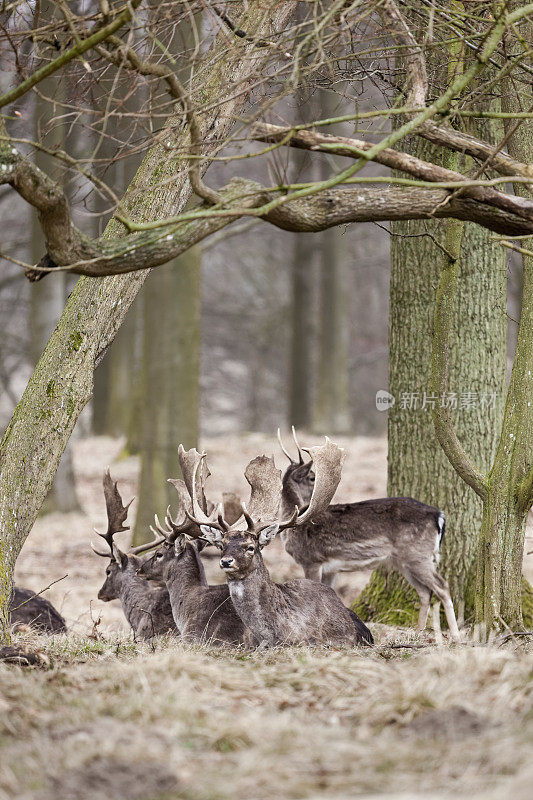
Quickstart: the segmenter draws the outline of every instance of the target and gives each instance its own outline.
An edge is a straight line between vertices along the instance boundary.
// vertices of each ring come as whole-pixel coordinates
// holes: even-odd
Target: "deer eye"
[[[108,568],[106,571],[106,575],[109,576],[111,574],[111,570]]]
[[[246,552],[255,552],[255,545],[249,545],[246,550],[248,551]]]
[[[155,558],[159,560],[163,558],[163,553],[159,552],[158,554],[157,552]]]

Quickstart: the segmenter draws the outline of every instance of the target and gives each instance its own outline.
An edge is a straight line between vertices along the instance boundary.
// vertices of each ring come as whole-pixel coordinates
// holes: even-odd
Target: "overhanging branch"
[[[116,239],[90,241],[91,255],[80,259],[77,255],[57,264],[66,271],[95,277],[136,271],[154,267],[168,262],[208,236],[241,217],[250,216],[256,217],[285,230],[297,232],[317,232],[340,225],[361,222],[438,218],[456,218],[475,222],[500,234],[513,235],[533,234],[533,223],[521,219],[517,216],[471,199],[458,197],[445,204],[443,202],[450,194],[445,190],[431,190],[411,188],[350,186],[330,189],[319,194],[293,200],[264,214],[260,211],[277,195],[254,182],[242,179],[235,179],[218,192],[224,202],[224,209],[201,206],[175,218],[171,223]]]
[[[457,182],[463,196],[473,198],[518,215],[529,221],[533,220],[533,201],[507,194],[488,186],[469,186],[467,177],[455,171],[447,169],[391,148],[385,148],[372,159],[376,162],[395,170],[404,172],[425,181],[434,182]],[[269,143],[279,143],[297,148],[354,158],[358,158],[373,147],[371,143],[351,138],[331,135],[309,130],[290,131],[292,129],[261,122],[257,122],[252,128],[251,135],[256,140]],[[515,177],[521,177],[521,173],[516,173]]]

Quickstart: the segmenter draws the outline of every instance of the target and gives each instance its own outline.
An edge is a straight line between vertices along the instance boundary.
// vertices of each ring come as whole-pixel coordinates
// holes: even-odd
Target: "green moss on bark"
[[[418,596],[412,587],[396,572],[389,572],[381,568],[374,572],[368,585],[355,601],[351,607],[364,621],[372,621],[386,624],[410,627],[416,626],[420,602]]]

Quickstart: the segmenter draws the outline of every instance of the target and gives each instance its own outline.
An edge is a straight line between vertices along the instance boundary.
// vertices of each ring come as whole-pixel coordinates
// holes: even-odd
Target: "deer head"
[[[105,534],[94,531],[108,544],[109,550],[106,552],[99,550],[91,543],[91,547],[96,554],[110,560],[106,570],[106,579],[98,593],[98,599],[102,600],[107,602],[120,597],[124,574],[129,570],[134,575],[141,563],[137,556],[141,553],[153,548],[165,541],[164,535],[158,536],[152,527],[151,529],[155,536],[154,540],[145,544],[130,549],[128,555],[119,549],[113,538],[117,533],[129,530],[129,526],[124,526],[127,516],[129,507],[134,498],[124,507],[116,482],[111,479],[109,468],[105,473],[103,479],[104,496],[105,496],[108,521],[108,527]]]
[[[302,450],[299,444],[294,426],[292,426],[292,434],[298,453],[298,461],[293,460],[286,448],[284,447],[279,427],[277,433],[277,438],[283,453],[289,459],[290,463],[283,476],[283,492],[286,505],[291,506],[295,504],[301,508],[309,503],[313,490],[315,479],[312,459],[305,461]]]
[[[138,570],[137,574],[149,580],[160,582],[164,582],[167,575],[167,570],[173,560],[182,556],[185,551],[187,544],[186,533],[195,538],[194,533],[197,526],[191,518],[192,506],[190,492],[196,499],[202,514],[214,506],[207,501],[205,494],[205,481],[210,474],[202,455],[193,448],[186,452],[181,444],[178,451],[181,469],[185,479],[168,479],[178,493],[180,501],[181,512],[179,518],[173,519],[168,506],[164,522],[166,527],[161,525],[156,514],[155,518],[155,529],[151,526],[155,539],[149,546],[160,545],[151,558],[146,560]],[[204,543],[199,541],[197,549],[200,550]]]
[[[184,532],[191,529],[191,521],[183,514],[181,520],[173,519],[170,513],[170,508],[168,506],[164,521],[166,528],[161,525],[157,515],[155,515],[155,530],[151,525],[151,529],[157,539],[159,546],[151,558],[144,561],[137,571],[138,575],[155,582],[164,583],[168,567],[175,558],[180,558],[184,552],[187,545],[187,540]]]
[[[282,490],[281,472],[275,468],[273,459],[262,456],[253,459],[246,468],[245,475],[251,487],[251,492],[248,507],[241,503],[244,522],[238,521],[232,526],[224,519],[221,506],[209,515],[202,513],[193,495],[192,499],[192,513],[188,514],[200,527],[200,536],[221,550],[220,565],[230,579],[243,579],[260,563],[260,550],[271,542],[279,531],[304,524],[324,511],[331,501],[340,480],[344,451],[326,438],[326,444],[308,449],[316,476],[312,495],[308,506],[303,512],[296,506],[291,514],[283,518],[280,512],[280,505]],[[196,471],[199,466],[199,461],[195,466]],[[194,477],[190,483],[194,486]]]

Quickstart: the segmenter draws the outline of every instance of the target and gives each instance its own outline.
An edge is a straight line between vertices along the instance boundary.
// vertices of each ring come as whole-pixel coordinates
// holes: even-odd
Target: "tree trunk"
[[[310,428],[312,420],[312,385],[314,337],[313,314],[313,302],[315,275],[315,256],[319,237],[298,233],[294,233],[291,266],[291,295],[290,318],[291,341],[289,367],[288,423],[298,428]],[[293,150],[290,155],[295,170],[294,181],[314,180],[316,172],[314,168],[315,161],[307,151]],[[295,118],[297,123],[309,123],[318,110],[309,92],[299,91],[298,96],[298,113]],[[303,21],[303,12],[299,16]]]
[[[8,610],[15,562],[53,480],[59,461],[79,415],[92,394],[94,368],[116,334],[130,305],[146,278],[147,271],[99,279],[81,278],[70,296],[60,320],[32,376],[0,444],[0,530],[2,535],[0,550],[0,640],[9,640]],[[226,32],[216,40],[209,62],[212,67],[202,78],[203,100],[211,110],[200,117],[206,152],[210,152],[227,134],[249,95],[251,82],[247,84],[248,90],[236,93],[227,102],[210,104],[210,100],[219,100],[234,82],[244,82],[261,69],[262,49],[248,42],[245,58],[240,48],[228,50]],[[137,221],[149,221],[164,218],[183,209],[190,196],[187,162],[176,162],[174,152],[156,144],[148,153],[124,199],[125,210]],[[283,30],[295,11],[295,3],[287,2],[282,4],[253,4],[241,24],[253,36],[270,36],[272,29]],[[180,111],[168,121],[168,138],[176,143],[176,151],[186,147],[187,132],[182,128]],[[106,228],[107,236],[117,236],[121,230],[120,224],[113,219]]]
[[[338,434],[349,433],[352,429],[349,399],[349,307],[346,242],[341,228],[330,228],[320,234],[320,256],[318,353],[317,380],[313,419],[313,429],[318,433]],[[322,115],[326,118],[339,114],[337,95],[327,92],[322,92]],[[332,171],[329,161],[324,159],[322,163],[323,180],[329,178]]]
[[[309,428],[311,421],[311,388],[313,337],[312,313],[313,303],[313,264],[316,247],[316,236],[295,233],[294,238],[291,269],[291,308],[290,312],[291,328],[291,343],[289,369],[289,396],[288,423],[298,428]]]
[[[193,248],[174,262],[160,268],[150,276],[143,293],[143,346],[142,383],[144,388],[141,411],[141,473],[138,508],[134,534],[134,544],[140,544],[152,537],[148,526],[153,523],[154,511],[161,517],[169,504],[174,504],[176,497],[175,491],[167,481],[168,477],[179,477],[178,447],[181,442],[187,450],[198,445],[199,377],[200,351],[200,280],[201,248]]]
[[[348,345],[349,329],[348,318],[348,305],[345,245],[341,229],[332,228],[321,233],[320,252],[319,338],[317,380],[313,425],[314,430],[318,433],[345,434],[351,430],[351,417],[349,407],[349,378]]]
[[[533,497],[533,486],[522,497],[520,493],[521,482],[533,468],[533,258],[530,240],[526,240],[523,261],[523,283],[520,321],[501,437],[493,466],[488,478],[488,497],[485,504],[478,556],[476,594],[476,621],[488,630],[501,627],[502,621],[513,630],[519,630],[525,622],[529,629],[533,623],[530,588],[522,576],[522,567],[526,521]],[[509,138],[507,146],[510,156],[533,164],[533,120],[522,120],[516,131],[513,119],[507,121],[506,127]],[[530,107],[530,91],[520,81],[506,80],[502,94],[504,110],[510,112],[522,111]],[[533,34],[533,24],[525,19],[519,30],[525,41],[530,41]],[[514,184],[515,194],[531,198],[531,188],[522,184]],[[515,1],[511,6],[517,8],[524,4]]]
[[[37,282],[30,293],[30,355],[32,366],[37,364],[45,346],[61,316],[67,295],[67,275],[64,273],[57,276],[56,280]],[[41,509],[42,514],[51,513],[55,511],[66,513],[80,510],[75,484],[72,451],[72,441],[69,441],[61,458],[53,484]],[[44,238],[35,211],[30,208],[31,220],[31,250],[33,264],[38,263],[44,250]],[[41,127],[46,127],[46,121],[50,111],[47,103],[37,93],[34,98],[34,121],[36,142],[41,138],[40,131]],[[64,147],[64,134],[60,126],[56,126],[51,135],[45,137],[45,145],[50,149]],[[48,172],[54,167],[53,159],[41,152],[36,152],[35,159],[38,166]],[[51,8],[45,8],[44,13],[49,17]]]
[[[458,266],[458,291],[452,314],[450,337],[450,367],[449,390],[441,396],[431,395],[430,375],[433,317],[447,223],[409,221],[394,224],[391,246],[391,273],[389,327],[390,391],[396,402],[388,413],[388,496],[409,496],[442,509],[446,515],[446,533],[441,549],[440,571],[448,580],[459,623],[474,618],[476,556],[482,520],[482,501],[454,470],[437,441],[431,412],[435,404],[446,403],[456,432],[467,454],[480,470],[488,472],[495,453],[501,428],[506,384],[506,257],[489,232],[471,223],[464,223]],[[416,625],[419,599],[413,589],[396,572],[389,575],[382,569],[376,571],[353,608],[364,617],[405,625]],[[440,156],[447,163],[453,155],[425,144],[414,145],[415,154],[438,162]],[[479,124],[489,142],[502,133],[494,123]],[[450,54],[450,67],[454,65],[454,54]],[[458,164],[464,172],[469,163]]]

